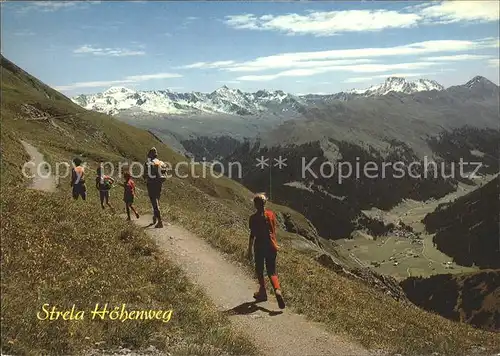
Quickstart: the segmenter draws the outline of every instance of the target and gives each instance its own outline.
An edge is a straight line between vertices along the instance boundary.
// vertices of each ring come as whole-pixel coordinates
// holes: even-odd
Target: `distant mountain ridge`
[[[265,114],[271,114],[281,116],[288,116],[300,113],[303,108],[318,101],[333,100],[339,100],[344,101],[361,97],[383,96],[392,93],[412,94],[427,91],[444,91],[444,87],[436,81],[425,79],[410,81],[400,77],[389,77],[383,83],[364,89],[354,89],[349,91],[325,95],[308,94],[299,96],[279,90],[274,91],[262,90],[252,93],[242,91],[224,86],[210,93],[193,92],[181,93],[168,90],[136,91],[123,87],[112,87],[101,93],[87,95],[83,94],[73,97],[73,101],[84,108],[112,115],[116,115],[122,112],[138,111],[143,113],[179,115],[224,114],[241,116]],[[462,87],[471,87],[475,85],[496,85],[482,77],[475,77]]]
[[[211,93],[192,92],[184,93],[175,92],[168,90],[136,91],[123,87],[112,87],[101,93],[86,95],[82,94],[72,98],[73,102],[87,109],[114,115],[126,110],[137,110],[153,114],[191,115],[204,114],[224,114],[244,116],[268,112],[284,113],[298,109],[301,104],[300,97],[278,90],[274,91],[260,90],[254,93],[248,93],[224,86]]]

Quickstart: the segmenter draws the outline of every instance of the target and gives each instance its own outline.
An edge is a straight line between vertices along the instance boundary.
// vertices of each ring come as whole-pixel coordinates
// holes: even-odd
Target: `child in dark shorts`
[[[97,176],[95,182],[97,190],[99,191],[100,201],[102,209],[106,209],[105,208],[104,202],[113,212],[114,210],[113,206],[109,203],[110,191],[115,180],[111,177],[103,174],[101,166],[97,170]]]
[[[135,194],[135,182],[133,181],[129,172],[125,172],[124,175],[125,180],[124,185],[124,201],[126,205],[127,219],[129,222],[131,219],[130,215],[130,211],[131,209],[134,213],[137,219],[139,219],[139,215],[136,210],[133,206]]]

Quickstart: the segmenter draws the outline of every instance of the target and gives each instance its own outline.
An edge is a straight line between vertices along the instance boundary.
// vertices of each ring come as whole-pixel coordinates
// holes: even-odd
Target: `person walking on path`
[[[276,270],[276,260],[278,248],[276,236],[276,226],[277,224],[275,215],[271,210],[264,208],[267,200],[265,195],[261,193],[254,196],[253,202],[257,212],[250,216],[249,223],[250,232],[248,250],[248,256],[250,259],[254,258],[255,266],[255,270],[259,285],[258,291],[254,294],[254,298],[258,301],[267,301],[267,294],[265,286],[264,269],[264,265],[274,290],[278,304],[281,309],[285,308],[285,305],[280,286]]]
[[[110,191],[115,181],[112,177],[103,174],[101,166],[97,170],[97,175],[95,183],[96,183],[96,187],[99,191],[100,201],[102,209],[106,209],[105,208],[104,202],[113,212],[114,210],[113,206],[109,203]]]
[[[86,200],[86,192],[85,175],[85,171],[82,165],[83,161],[77,157],[73,159],[74,166],[71,172],[71,182],[70,182],[72,189],[72,196],[76,201],[80,196],[84,200]]]
[[[156,228],[163,228],[163,223],[159,205],[163,183],[166,179],[164,162],[158,159],[157,149],[152,146],[147,155],[147,160],[145,164],[144,175],[146,182],[147,189],[153,212],[153,222]]]
[[[132,180],[131,175],[129,172],[125,172],[124,177],[125,181],[123,185],[124,187],[124,198],[123,198],[126,206],[127,220],[127,221],[131,221],[130,210],[132,210],[138,220],[140,216],[133,205],[135,194],[135,182]]]

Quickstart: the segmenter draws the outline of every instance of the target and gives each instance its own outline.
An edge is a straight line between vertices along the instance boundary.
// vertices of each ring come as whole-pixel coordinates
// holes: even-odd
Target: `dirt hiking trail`
[[[31,159],[30,162],[35,163],[27,166],[33,176],[30,188],[34,189],[49,192],[54,192],[56,188],[56,184],[53,175],[49,174],[50,167],[47,163],[43,164],[45,162],[43,155],[39,152],[37,148],[28,143],[22,140],[21,142],[26,151],[30,155]]]
[[[145,229],[146,233],[150,235],[173,262],[183,269],[192,282],[201,287],[218,308],[228,316],[235,330],[246,334],[256,345],[259,355],[280,356],[363,356],[372,354],[360,346],[338,335],[331,334],[325,330],[322,324],[307,320],[304,316],[293,313],[290,309],[280,310],[273,295],[268,296],[269,302],[254,303],[252,296],[257,286],[255,281],[244,273],[242,269],[227,260],[205,241],[179,226],[170,225],[158,230],[151,225],[152,215],[145,215],[134,222]],[[43,155],[31,144],[21,141],[35,166],[31,171],[34,177],[30,188],[50,192],[56,191],[55,177],[42,170],[44,177],[40,177],[36,170],[44,161]],[[286,289],[284,289],[284,296],[286,302]]]
[[[279,310],[274,295],[269,295],[267,302],[255,304],[252,297],[257,287],[256,281],[245,274],[237,265],[226,260],[221,254],[202,239],[197,237],[181,227],[170,225],[158,230],[151,225],[152,215],[146,215],[134,221],[145,229],[146,233],[153,237],[162,250],[179,266],[185,271],[191,281],[204,289],[205,293],[209,296],[219,309],[228,315],[234,327],[239,331],[248,335],[257,347],[260,355],[281,356],[315,356],[326,355],[355,356],[370,355],[368,351],[340,336],[327,332],[321,324],[307,320],[304,316],[296,314],[289,309]],[[284,286],[284,296],[286,302],[286,286]]]

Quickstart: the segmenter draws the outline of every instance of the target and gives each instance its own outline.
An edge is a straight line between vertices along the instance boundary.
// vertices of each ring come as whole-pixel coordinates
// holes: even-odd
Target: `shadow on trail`
[[[273,311],[263,307],[259,306],[256,301],[251,301],[253,302],[246,302],[239,305],[231,309],[222,312],[223,314],[228,315],[245,315],[253,313],[257,311],[262,311],[266,313],[270,316],[274,316],[279,315],[283,313],[282,311]]]

